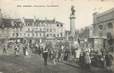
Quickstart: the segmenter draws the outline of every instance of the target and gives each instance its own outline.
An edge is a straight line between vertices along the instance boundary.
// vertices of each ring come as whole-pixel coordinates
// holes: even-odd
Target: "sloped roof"
[[[21,26],[20,25],[20,23],[23,23],[19,20],[21,19],[13,19],[7,18],[3,18],[2,21],[2,25],[1,23],[0,28],[4,27],[5,28],[13,28]],[[13,23],[12,24],[12,22],[13,22]]]
[[[35,19],[36,20],[32,19],[24,19],[26,25],[27,24],[31,24],[29,25],[36,24],[34,25],[43,24],[64,24],[61,22],[53,20],[55,19],[50,20],[46,19],[45,20]]]

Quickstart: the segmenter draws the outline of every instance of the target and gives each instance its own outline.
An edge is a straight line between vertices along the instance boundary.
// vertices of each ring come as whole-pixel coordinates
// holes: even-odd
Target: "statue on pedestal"
[[[71,8],[71,15],[75,15],[75,10],[73,5]]]

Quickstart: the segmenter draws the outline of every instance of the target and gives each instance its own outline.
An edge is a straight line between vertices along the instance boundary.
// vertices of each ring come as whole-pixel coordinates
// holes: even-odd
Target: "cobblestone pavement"
[[[0,58],[0,73],[103,73],[103,70],[98,70],[97,68],[95,69],[94,67],[93,71],[87,71],[80,69],[80,68],[79,66],[75,64],[71,64],[66,62],[56,64],[56,65],[51,62],[50,63],[49,61],[47,66],[44,66],[43,61],[43,60],[40,56],[36,55],[30,56],[32,57],[28,56],[16,56],[12,55],[8,56],[1,55]]]
[[[67,65],[63,63],[56,64],[56,65],[50,62],[49,61],[47,66],[44,66],[42,58],[39,56],[31,56],[33,57],[25,56],[15,56],[11,55],[13,56],[9,55],[11,56],[0,56],[0,72],[3,73],[80,73],[80,71],[77,67],[77,69],[68,65]]]

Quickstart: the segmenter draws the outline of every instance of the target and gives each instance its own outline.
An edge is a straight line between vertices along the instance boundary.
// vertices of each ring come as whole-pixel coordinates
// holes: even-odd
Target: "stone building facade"
[[[38,18],[24,18],[26,17],[20,18],[12,18],[6,17],[8,18],[3,17],[1,10],[0,11],[0,44],[3,44],[4,41],[4,45],[7,41],[7,43],[11,42],[10,43],[12,42],[21,43],[19,42],[27,44],[28,42],[31,43],[37,43],[52,42],[54,44],[56,44],[56,42],[62,42],[60,41],[64,42],[65,36],[65,31],[64,26],[65,24],[54,19],[55,18],[51,19],[43,18],[44,19]]]
[[[107,48],[114,48],[113,43],[114,45],[114,8],[111,9],[101,13],[94,13],[93,16],[93,23],[92,27],[93,25],[92,30],[91,34],[92,33],[93,34],[89,37],[94,39],[93,40],[94,48],[98,49]]]
[[[49,41],[52,40],[50,41],[59,40],[61,41],[65,39],[65,35],[64,24],[55,20],[55,19],[50,20],[44,19],[46,20],[42,20],[36,19],[37,20],[25,18],[23,20],[19,19],[8,19],[4,18],[6,19],[2,19],[2,23],[0,27],[1,33],[0,32],[1,36],[0,38],[3,39],[15,40],[15,41],[19,42],[23,40],[27,40],[28,42],[37,40],[40,41],[47,40],[45,41]]]
[[[24,19],[24,23],[25,23],[23,27],[23,32],[22,32],[24,36],[24,38],[35,40],[37,39],[39,41],[45,41],[43,40],[49,41],[60,40],[64,40],[65,36],[64,24],[55,20],[55,19],[50,20],[48,19],[42,19],[44,20],[38,19],[33,20],[35,19]]]

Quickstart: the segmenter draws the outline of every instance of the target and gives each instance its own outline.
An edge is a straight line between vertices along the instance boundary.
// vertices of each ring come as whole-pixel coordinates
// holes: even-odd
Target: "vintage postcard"
[[[114,0],[0,0],[0,73],[114,73]]]

